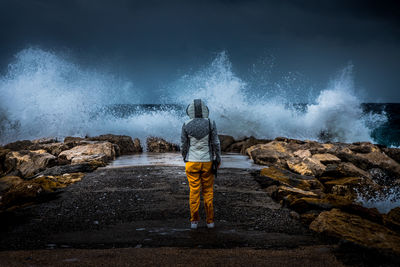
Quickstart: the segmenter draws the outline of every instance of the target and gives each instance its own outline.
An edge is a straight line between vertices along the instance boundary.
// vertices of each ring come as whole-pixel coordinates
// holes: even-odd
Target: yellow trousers
[[[189,201],[190,205],[191,221],[199,221],[200,192],[200,189],[202,192],[206,216],[206,222],[210,223],[214,222],[213,195],[214,176],[212,172],[212,162],[187,162],[185,168],[189,184],[190,190],[190,194]]]

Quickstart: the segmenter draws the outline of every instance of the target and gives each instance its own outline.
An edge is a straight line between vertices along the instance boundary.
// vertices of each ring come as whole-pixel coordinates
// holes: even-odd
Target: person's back
[[[207,226],[211,228],[214,227],[213,196],[213,192],[214,176],[212,170],[213,161],[217,161],[218,166],[221,160],[220,144],[215,123],[208,118],[209,112],[208,108],[200,99],[196,99],[187,107],[186,112],[190,119],[183,124],[181,138],[181,148],[183,159],[186,163],[185,170],[188,178],[190,189],[190,197],[191,223],[192,228],[197,228],[197,224],[199,220],[200,189],[202,189],[203,196],[207,219]]]

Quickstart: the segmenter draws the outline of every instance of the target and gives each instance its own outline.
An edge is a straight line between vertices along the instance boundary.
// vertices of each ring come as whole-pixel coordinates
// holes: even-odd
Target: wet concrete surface
[[[217,248],[250,247],[262,248],[281,247],[287,248],[310,244],[321,244],[320,240],[298,221],[291,218],[288,209],[282,208],[265,193],[254,179],[250,170],[225,168],[221,170],[215,182],[215,195],[214,199],[216,223],[216,229],[206,229],[203,204],[199,210],[203,220],[196,231],[189,230],[189,205],[188,201],[189,189],[183,167],[147,166],[138,166],[134,167],[102,168],[86,175],[83,180],[62,190],[54,200],[19,210],[13,216],[12,225],[1,231],[0,250],[13,249],[62,248],[72,247],[77,248],[136,247],[158,247],[163,246]]]

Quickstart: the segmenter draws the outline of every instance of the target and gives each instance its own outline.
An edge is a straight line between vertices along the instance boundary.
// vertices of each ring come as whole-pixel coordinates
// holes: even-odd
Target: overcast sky
[[[247,81],[253,64],[266,60],[274,66],[269,79],[280,82],[288,73],[295,73],[305,81],[305,91],[311,86],[321,90],[337,72],[351,62],[354,66],[355,87],[364,93],[365,100],[369,102],[400,102],[400,1],[303,0],[245,1],[238,0],[200,1],[187,1],[70,0],[0,0],[0,68],[3,72],[15,53],[29,46],[69,53],[75,62],[83,66],[101,68],[131,80],[142,90],[147,91],[148,102],[158,90],[181,75],[200,68],[212,60],[218,52],[227,51],[236,74]],[[266,88],[252,88],[256,91]]]

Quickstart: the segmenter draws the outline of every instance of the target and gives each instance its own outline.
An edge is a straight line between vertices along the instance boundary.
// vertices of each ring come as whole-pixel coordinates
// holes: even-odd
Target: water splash
[[[186,75],[168,87],[167,93],[154,101],[164,99],[165,103],[176,103],[180,108],[170,108],[158,110],[143,109],[133,112],[128,116],[121,116],[109,111],[108,107],[123,104],[141,104],[140,91],[135,88],[132,82],[120,79],[112,75],[84,68],[73,63],[57,53],[30,48],[19,52],[9,67],[7,74],[0,78],[0,144],[21,139],[31,139],[45,136],[92,135],[107,133],[124,134],[143,139],[148,135],[161,136],[170,141],[179,143],[181,125],[187,119],[182,109],[195,98],[203,98],[209,106],[212,118],[216,120],[219,132],[232,135],[237,138],[250,135],[261,138],[273,138],[277,136],[285,136],[293,138],[349,142],[356,141],[372,141],[370,134],[374,127],[378,127],[387,117],[383,114],[363,114],[360,99],[356,96],[352,82],[351,67],[345,68],[337,78],[316,96],[313,103],[300,107],[275,92],[271,93],[269,88],[264,88],[265,94],[254,94],[249,85],[232,71],[232,66],[225,52],[218,54],[211,64],[195,73]],[[287,93],[292,88],[285,88]]]
[[[357,192],[357,197],[356,202],[360,203],[363,206],[367,208],[377,208],[380,213],[388,213],[392,209],[400,206],[400,186],[394,186],[392,187],[388,187],[384,188],[381,192],[374,192],[371,190],[373,193],[366,194],[366,193]]]

